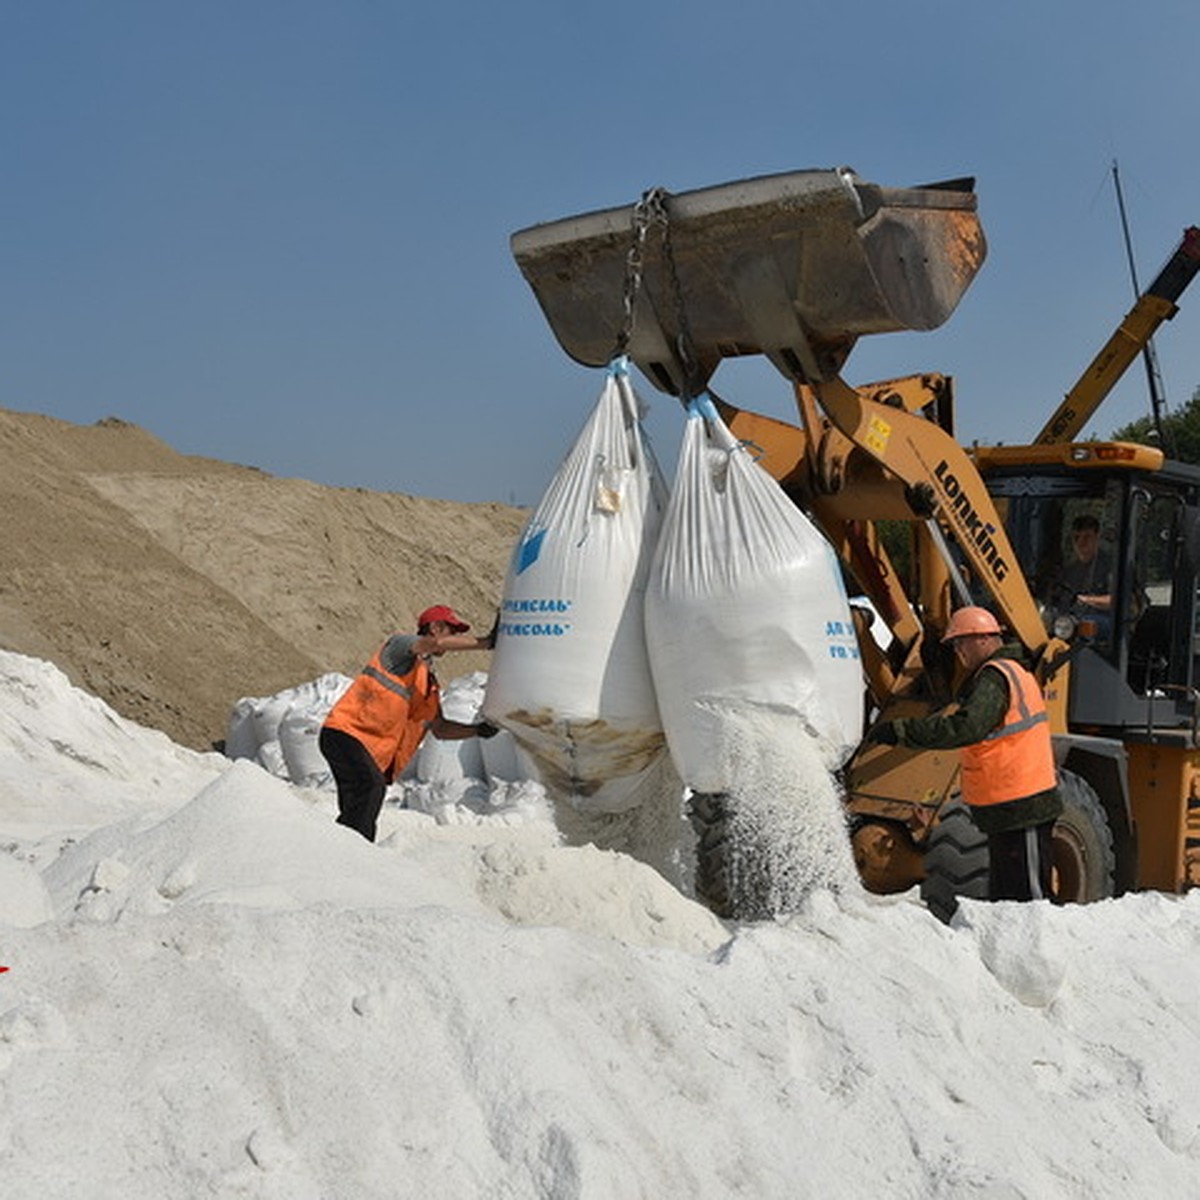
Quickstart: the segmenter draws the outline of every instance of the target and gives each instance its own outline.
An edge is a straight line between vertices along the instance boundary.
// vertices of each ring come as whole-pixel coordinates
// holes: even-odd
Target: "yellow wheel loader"
[[[1073,441],[1129,364],[1138,356],[1200,268],[1200,229],[1193,227],[1030,445],[963,448],[955,438],[953,380],[935,373],[852,386],[840,374],[859,336],[936,328],[950,316],[987,255],[971,178],[910,188],[882,188],[842,168],[770,175],[683,194],[649,191],[635,204],[535,226],[512,235],[512,251],[562,348],[580,363],[598,366],[626,353],[657,389],[687,401],[707,390],[735,435],[760,449],[761,463],[828,538],[856,592],[871,602],[856,613],[870,719],[919,714],[948,703],[960,681],[940,638],[955,607],[973,602],[991,606],[1023,648],[1047,695],[1065,811],[1055,830],[1055,887],[1058,901],[1091,901],[1141,887],[1176,892],[1200,883],[1200,637],[1196,624],[1200,564],[1200,470],[1142,445]],[[863,743],[845,768],[845,794],[856,860],[865,885],[881,893],[917,885],[939,916],[953,910],[956,895],[987,895],[987,848],[957,796],[957,755]],[[722,358],[763,354],[791,384],[796,404],[796,425],[722,402],[709,383]],[[720,807],[707,805],[704,843],[723,847]],[[1084,584],[1071,548],[1093,541],[1091,573]]]

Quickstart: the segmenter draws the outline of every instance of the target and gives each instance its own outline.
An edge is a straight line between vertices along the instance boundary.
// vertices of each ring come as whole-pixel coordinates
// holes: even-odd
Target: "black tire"
[[[1058,785],[1065,809],[1053,829],[1053,898],[1058,903],[1084,903],[1113,897],[1116,892],[1116,860],[1113,833],[1097,794],[1085,779],[1069,771],[1061,771]]]
[[[728,797],[722,794],[708,793],[692,793],[688,806],[688,817],[697,837],[695,885],[696,896],[717,916],[728,920],[734,917],[734,875],[733,852],[729,839],[728,816]]]
[[[695,887],[696,896],[717,916],[727,920],[750,921],[770,919],[780,912],[770,844],[766,841],[762,830],[753,830],[740,818],[736,797],[722,793],[692,793],[688,808],[689,819],[697,836]]]
[[[925,877],[921,884],[921,895],[932,913],[944,923],[949,923],[957,909],[959,896],[978,899],[988,899],[990,872],[987,837],[978,829],[965,805],[955,797],[944,806],[926,841],[924,856]]]

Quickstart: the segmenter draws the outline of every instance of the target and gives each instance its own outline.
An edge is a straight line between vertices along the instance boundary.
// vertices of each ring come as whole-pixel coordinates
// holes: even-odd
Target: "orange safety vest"
[[[1039,685],[1031,673],[1010,659],[996,659],[985,662],[981,668],[998,669],[1008,682],[1009,705],[1000,725],[984,739],[960,750],[962,795],[967,805],[983,807],[1029,797],[1054,787],[1056,779],[1048,716]]]
[[[394,675],[383,666],[382,646],[331,710],[324,723],[326,727],[341,731],[361,741],[389,782],[401,771],[415,752],[425,732],[425,723],[434,719],[439,711],[438,684],[424,659],[418,658],[413,668],[404,675]]]

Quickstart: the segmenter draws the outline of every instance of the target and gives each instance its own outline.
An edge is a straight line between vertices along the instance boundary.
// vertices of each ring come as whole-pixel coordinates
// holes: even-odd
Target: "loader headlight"
[[[1060,614],[1054,618],[1052,631],[1055,637],[1063,641],[1070,641],[1076,632],[1078,623],[1075,617],[1069,614]]]

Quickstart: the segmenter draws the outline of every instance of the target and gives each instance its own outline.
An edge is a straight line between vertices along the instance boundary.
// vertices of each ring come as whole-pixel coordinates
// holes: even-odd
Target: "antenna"
[[[1147,341],[1142,353],[1150,396],[1153,423],[1157,434],[1159,447],[1166,453],[1171,453],[1164,424],[1166,409],[1161,376],[1152,336]],[[1137,274],[1117,160],[1113,158],[1112,173],[1117,200],[1127,258],[1135,299],[1142,295]]]

